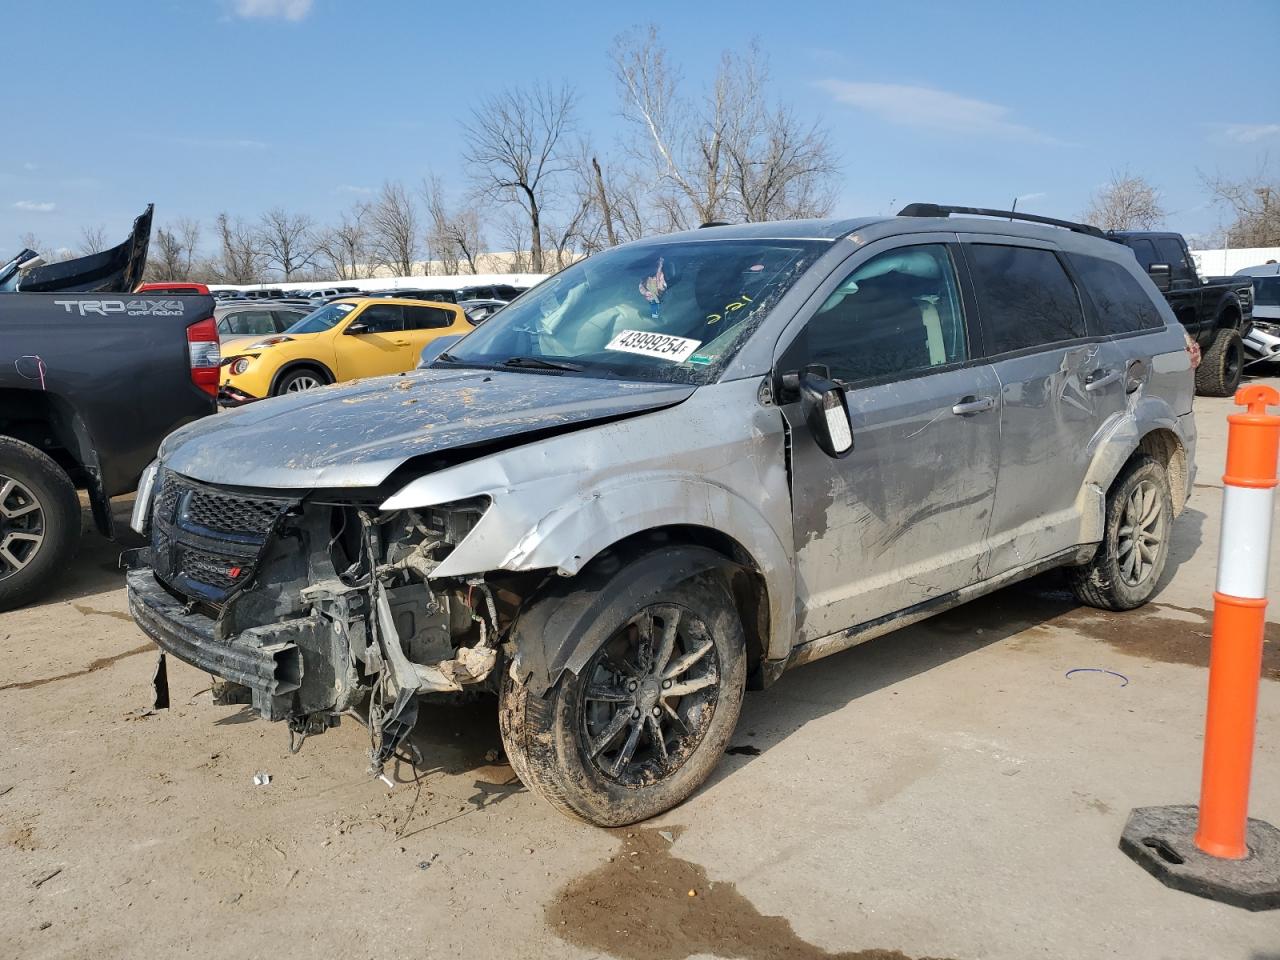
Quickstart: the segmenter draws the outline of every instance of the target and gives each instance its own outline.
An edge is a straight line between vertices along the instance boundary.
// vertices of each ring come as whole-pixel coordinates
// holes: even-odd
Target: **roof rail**
[[[704,222],[699,225],[699,229],[700,229],[732,225],[729,221],[721,220],[712,220],[710,221]]]
[[[910,203],[897,214],[903,217],[936,217],[945,218],[952,214],[993,217],[1014,220],[1026,221],[1054,226],[1080,233],[1103,238],[1104,234],[1099,228],[1086,224],[1019,212],[982,208],[920,203]]]

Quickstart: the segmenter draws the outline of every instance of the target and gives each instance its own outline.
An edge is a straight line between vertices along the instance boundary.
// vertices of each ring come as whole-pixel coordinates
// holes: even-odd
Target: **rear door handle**
[[[1137,391],[1147,380],[1149,370],[1148,365],[1143,359],[1136,359],[1129,362],[1126,369],[1125,384],[1126,394],[1131,394]]]
[[[966,416],[994,409],[996,402],[993,397],[983,397],[965,396],[951,408],[953,415]]]
[[[1093,392],[1118,381],[1122,375],[1119,370],[1104,371],[1100,369],[1094,371],[1086,378],[1085,385],[1086,392]]]

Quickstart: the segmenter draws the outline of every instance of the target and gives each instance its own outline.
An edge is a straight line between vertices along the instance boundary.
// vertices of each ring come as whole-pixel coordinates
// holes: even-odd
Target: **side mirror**
[[[358,335],[370,332],[368,325],[361,321],[355,321],[344,330],[345,335]]]
[[[1166,293],[1170,289],[1171,283],[1171,266],[1166,263],[1153,263],[1148,266],[1147,271],[1149,275],[1159,290]]]
[[[784,389],[799,391],[802,414],[818,445],[829,457],[842,458],[852,452],[854,445],[851,420],[844,391],[839,385],[831,381],[826,367],[810,366],[799,372],[783,375]]]

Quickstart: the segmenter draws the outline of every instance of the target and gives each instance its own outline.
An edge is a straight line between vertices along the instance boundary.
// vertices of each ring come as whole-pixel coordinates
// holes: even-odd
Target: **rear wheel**
[[[1238,387],[1242,376],[1244,361],[1243,341],[1238,331],[1228,328],[1216,330],[1211,346],[1204,353],[1200,366],[1196,370],[1196,390],[1200,395],[1218,397],[1233,396]]]
[[[273,392],[276,396],[318,388],[327,384],[328,380],[319,370],[307,367],[293,370],[281,378]]]
[[[80,534],[80,508],[74,487],[66,473],[48,456],[30,445],[0,436],[0,610],[10,609],[25,603],[40,590],[50,586],[71,557]]]
[[[1078,599],[1091,606],[1114,611],[1128,610],[1145,604],[1154,593],[1167,561],[1173,514],[1172,499],[1165,469],[1156,459],[1146,456],[1133,459],[1117,479],[1108,494],[1103,538],[1094,557],[1088,564],[1071,570],[1072,587]]]
[[[745,687],[746,659],[742,627],[728,590],[715,574],[703,574],[639,602],[606,604],[596,622],[607,621],[607,638],[577,674],[566,671],[545,697],[537,697],[507,672],[503,683],[500,724],[504,745],[516,773],[526,785],[564,813],[601,826],[619,826],[650,818],[682,802],[707,778],[719,760],[738,719]]]

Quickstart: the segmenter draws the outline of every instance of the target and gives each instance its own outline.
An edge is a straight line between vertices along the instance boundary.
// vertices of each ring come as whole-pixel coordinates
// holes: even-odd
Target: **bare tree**
[[[637,130],[632,152],[653,170],[657,185],[650,200],[661,227],[681,228],[732,217],[751,221],[824,215],[832,207],[838,164],[826,130],[817,123],[805,127],[786,106],[768,100],[768,64],[754,42],[744,51],[723,54],[711,88],[694,101],[680,94],[681,74],[670,63],[655,26],[621,36],[615,42],[612,58],[623,104],[623,114]]]
[[[427,241],[433,258],[439,261],[446,275],[459,274],[464,263],[470,275],[477,273],[476,259],[482,250],[481,223],[475,206],[450,207],[438,176],[430,175],[423,183],[423,195],[429,221]]]
[[[531,259],[531,245],[529,239],[529,220],[520,213],[511,216],[501,225],[502,235],[507,247],[509,271],[515,273],[532,272]]]
[[[105,227],[101,225],[82,227],[79,248],[80,255],[91,255],[107,249],[110,245],[108,241]]]
[[[1220,174],[1208,175],[1201,173],[1201,179],[1216,201],[1226,205],[1234,221],[1226,228],[1226,243],[1232,247],[1269,247],[1280,246],[1280,179],[1276,179],[1269,171],[1265,156],[1253,174],[1234,180]]]
[[[536,84],[526,88],[512,88],[483,100],[463,128],[467,146],[466,158],[473,166],[473,177],[479,195],[499,202],[519,204],[529,220],[529,259],[532,272],[544,272],[542,214],[554,201],[553,192],[566,167],[562,141],[574,124],[575,96],[570,88]]]
[[[260,221],[259,238],[267,265],[279,270],[286,282],[292,280],[296,274],[307,269],[313,265],[318,255],[317,243],[313,237],[314,221],[306,214],[290,214],[278,205],[263,214]]]
[[[1094,194],[1087,209],[1082,216],[1083,221],[1104,230],[1152,230],[1161,225],[1167,215],[1158,190],[1143,177],[1125,171],[1112,172],[1109,181]]]
[[[219,244],[219,258],[214,267],[215,275],[224,282],[235,284],[257,283],[262,280],[265,267],[264,255],[257,232],[238,218],[233,221],[225,212],[218,215],[216,225]]]
[[[400,276],[411,276],[418,256],[420,231],[417,207],[402,183],[394,180],[383,183],[378,199],[369,207],[368,222],[372,250],[378,261]]]
[[[164,227],[158,227],[150,247],[147,267],[148,279],[173,281],[188,280],[189,276],[183,248],[179,234]]]
[[[335,278],[343,280],[365,279],[371,275],[375,257],[370,247],[370,235],[368,225],[370,218],[370,205],[360,202],[342,214],[337,224],[321,232],[316,240],[321,258],[330,266]]]
[[[573,161],[576,194],[575,207],[582,209],[576,225],[575,244],[584,252],[589,253],[643,236],[647,231],[642,198],[646,191],[646,184],[634,169],[594,149],[589,142],[580,143]]]

